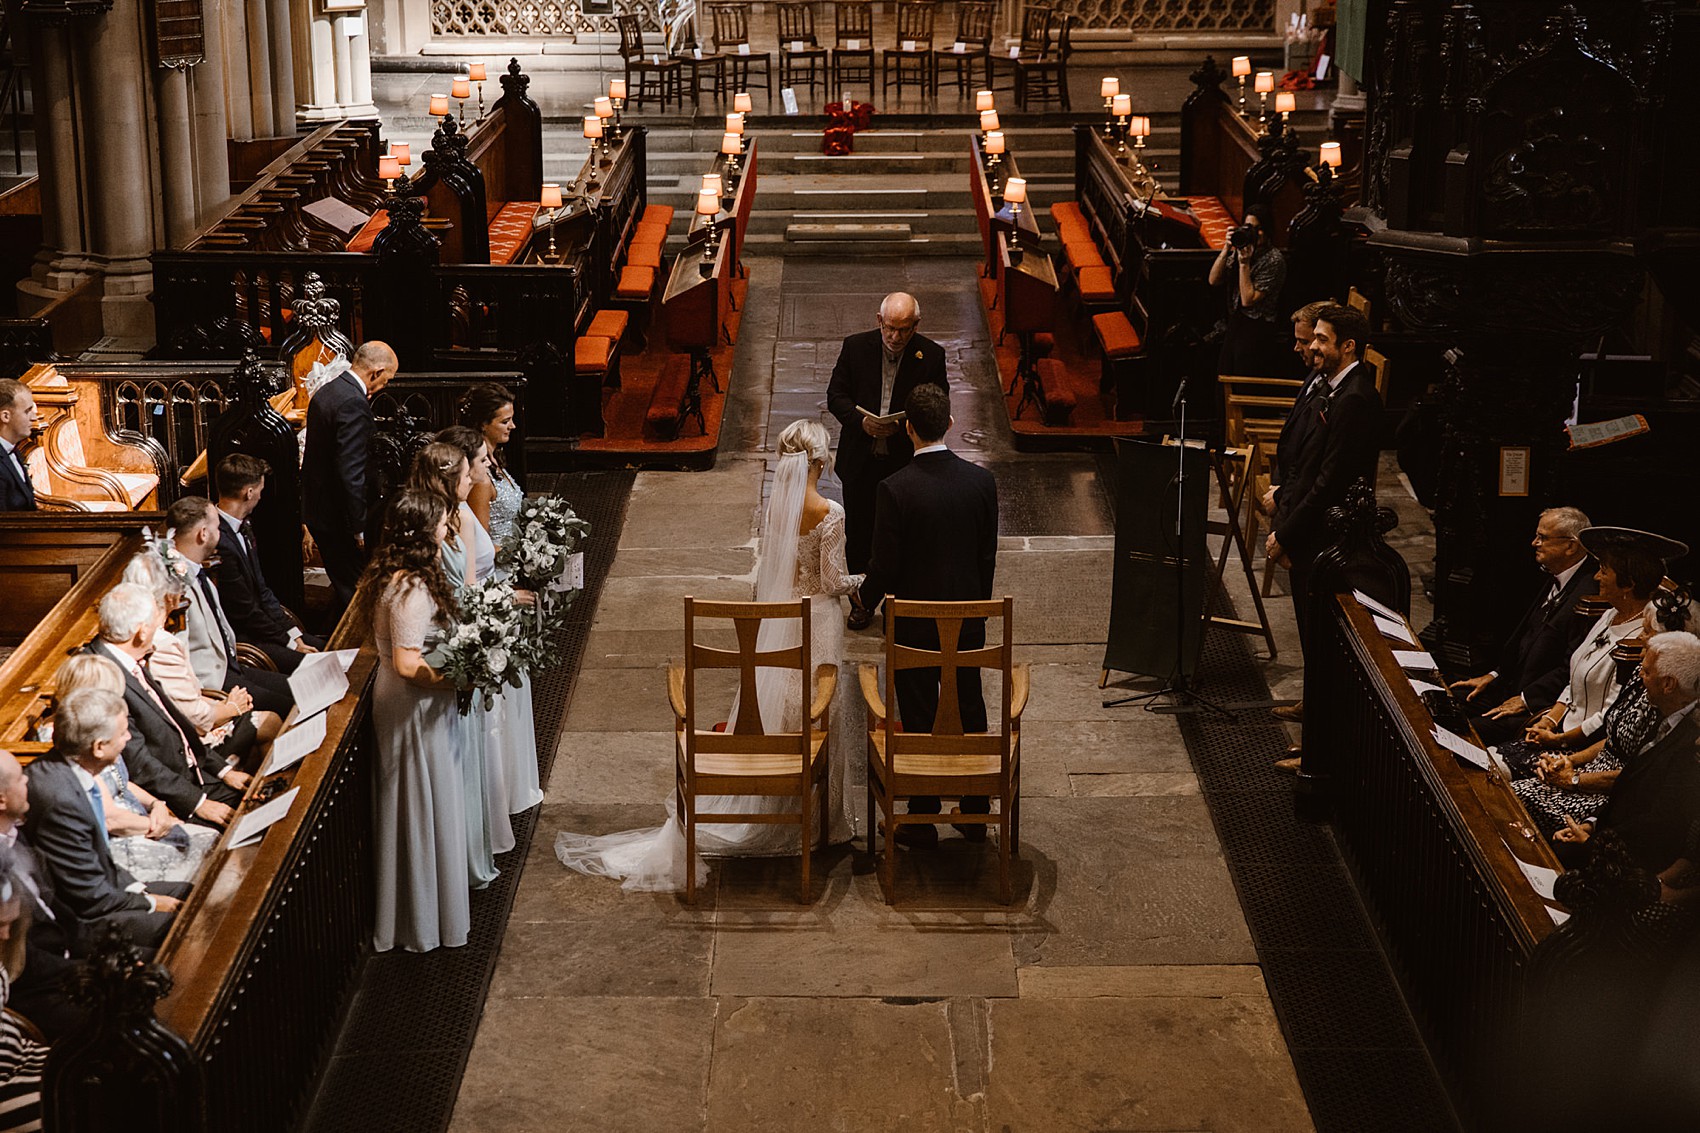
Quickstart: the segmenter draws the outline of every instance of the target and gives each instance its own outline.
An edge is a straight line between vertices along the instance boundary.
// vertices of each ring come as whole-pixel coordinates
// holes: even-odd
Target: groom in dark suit
[[[31,390],[22,382],[12,379],[0,379],[0,511],[36,510],[37,506],[33,487],[19,448],[29,437],[39,422],[39,415]]]
[[[358,347],[347,369],[324,383],[312,396],[308,406],[301,477],[304,518],[332,583],[334,598],[332,617],[339,617],[351,601],[363,566],[368,511],[372,503],[368,471],[368,452],[374,417],[368,400],[395,375],[399,361],[391,348],[381,341],[369,341]]]
[[[844,493],[847,567],[856,574],[867,569],[874,528],[876,489],[885,478],[908,463],[914,446],[900,424],[876,424],[868,416],[884,417],[904,407],[911,391],[924,383],[948,390],[943,347],[915,332],[921,315],[915,297],[900,292],[887,295],[879,308],[878,329],[849,336],[844,341],[828,386],[828,408],[842,426],[836,463]],[[863,629],[868,623],[851,614],[850,628]]]
[[[915,387],[904,404],[907,416],[904,425],[915,454],[909,464],[878,483],[872,552],[866,580],[853,598],[856,607],[870,616],[888,594],[902,599],[932,601],[981,601],[992,597],[997,547],[998,511],[996,483],[992,473],[953,454],[942,441],[952,422],[947,389],[930,383]],[[899,717],[906,733],[932,732],[939,698],[939,670],[909,669],[896,674]],[[964,732],[986,732],[987,716],[978,669],[959,673],[958,702]],[[894,631],[898,643],[933,650],[939,649],[936,622],[899,618]],[[985,620],[965,621],[958,644],[964,650],[985,645]],[[931,825],[899,826],[900,841],[928,844],[936,841],[938,831]],[[909,813],[939,813],[938,798],[916,797],[909,800]],[[965,813],[987,813],[989,802],[985,797],[964,797],[961,804]],[[984,824],[958,827],[969,840],[985,840]]]

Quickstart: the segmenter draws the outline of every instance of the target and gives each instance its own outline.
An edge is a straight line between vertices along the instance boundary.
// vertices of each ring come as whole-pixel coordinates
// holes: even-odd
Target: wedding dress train
[[[828,514],[808,533],[797,535],[810,471],[807,454],[793,453],[781,456],[764,526],[755,597],[757,601],[811,600],[811,663],[840,665],[839,683],[827,718],[830,814],[821,814],[827,843],[848,842],[854,835],[852,816],[857,795],[851,782],[862,747],[854,742],[861,729],[849,728],[852,740],[841,741],[856,702],[848,668],[842,665],[844,621],[841,598],[860,584],[861,576],[846,573],[844,514],[838,503],[829,501]],[[685,889],[685,838],[670,795],[664,826],[599,836],[560,832],[554,848],[562,864],[581,873],[621,879],[626,890],[671,892]],[[798,837],[795,827],[770,823],[698,824],[695,838],[700,856],[783,856],[797,853]],[[800,731],[804,691],[796,670],[757,669],[757,693],[765,732]],[[795,811],[797,800],[776,796],[703,797],[700,812],[722,814],[778,813],[782,807]],[[784,649],[797,643],[798,621],[765,621],[758,635],[758,650]],[[707,866],[700,859],[694,863],[698,885],[707,881]],[[735,697],[726,718],[737,719],[737,701]]]

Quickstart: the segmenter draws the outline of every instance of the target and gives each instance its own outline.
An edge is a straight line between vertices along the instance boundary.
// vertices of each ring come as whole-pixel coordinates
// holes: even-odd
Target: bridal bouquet
[[[457,709],[463,716],[469,713],[476,697],[481,696],[486,711],[493,707],[495,695],[505,687],[519,687],[525,672],[538,657],[539,649],[532,626],[536,620],[515,602],[512,582],[494,578],[463,589],[460,595],[460,620],[426,652],[425,661],[457,686]]]
[[[566,500],[558,495],[527,498],[518,512],[512,530],[498,550],[497,565],[507,571],[517,587],[538,592],[540,603],[545,595],[567,594],[566,605],[582,586],[582,558],[575,560],[589,533],[589,524],[578,518]]]

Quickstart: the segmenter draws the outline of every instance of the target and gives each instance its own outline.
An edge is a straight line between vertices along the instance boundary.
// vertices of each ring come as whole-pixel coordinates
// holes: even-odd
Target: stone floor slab
[[[708,993],[714,938],[712,922],[651,901],[634,900],[589,919],[529,922],[510,920],[489,994],[494,998],[615,996],[624,998],[701,997]]]
[[[546,802],[581,805],[640,803],[652,801],[658,805],[671,796],[675,787],[674,735],[673,731],[596,733],[589,735],[563,734],[545,798]]]
[[[1095,550],[1066,550],[1062,551],[1004,551],[998,555],[995,594],[1020,594],[1013,620],[1017,648],[1037,643],[1069,643],[1102,641],[1108,629],[1109,593],[1105,582],[1113,565],[1111,552]]]
[[[1072,998],[1199,997],[1248,996],[1267,999],[1267,988],[1260,968],[1253,964],[1236,965],[1154,965],[1057,967],[1031,966],[1020,968],[1018,978],[1021,998]]]
[[[628,578],[610,579],[605,583],[594,624],[598,630],[654,630],[674,633],[682,646],[684,621],[684,598],[688,596],[711,601],[749,601],[753,596],[753,583],[748,579],[705,577]]]
[[[720,549],[747,546],[756,533],[763,463],[758,461],[725,460],[713,470],[695,473],[641,472],[636,476],[621,537],[621,553],[630,547],[674,549],[696,547]]]
[[[717,548],[636,548],[620,551],[610,571],[609,581],[628,578],[694,578],[707,577],[730,578],[754,578],[755,552],[752,545]]]
[[[1071,774],[1069,778],[1072,796],[1077,797],[1122,797],[1198,795],[1200,790],[1198,781],[1194,773],[1137,773]]]

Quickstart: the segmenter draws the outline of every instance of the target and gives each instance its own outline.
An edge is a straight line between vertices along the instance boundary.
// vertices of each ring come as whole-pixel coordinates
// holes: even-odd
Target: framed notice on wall
[[[1499,496],[1504,497],[1525,497],[1529,495],[1529,468],[1531,449],[1525,446],[1502,446],[1500,450],[1499,469]]]
[[[148,9],[156,66],[181,70],[202,62],[205,56],[202,0],[153,0]]]

